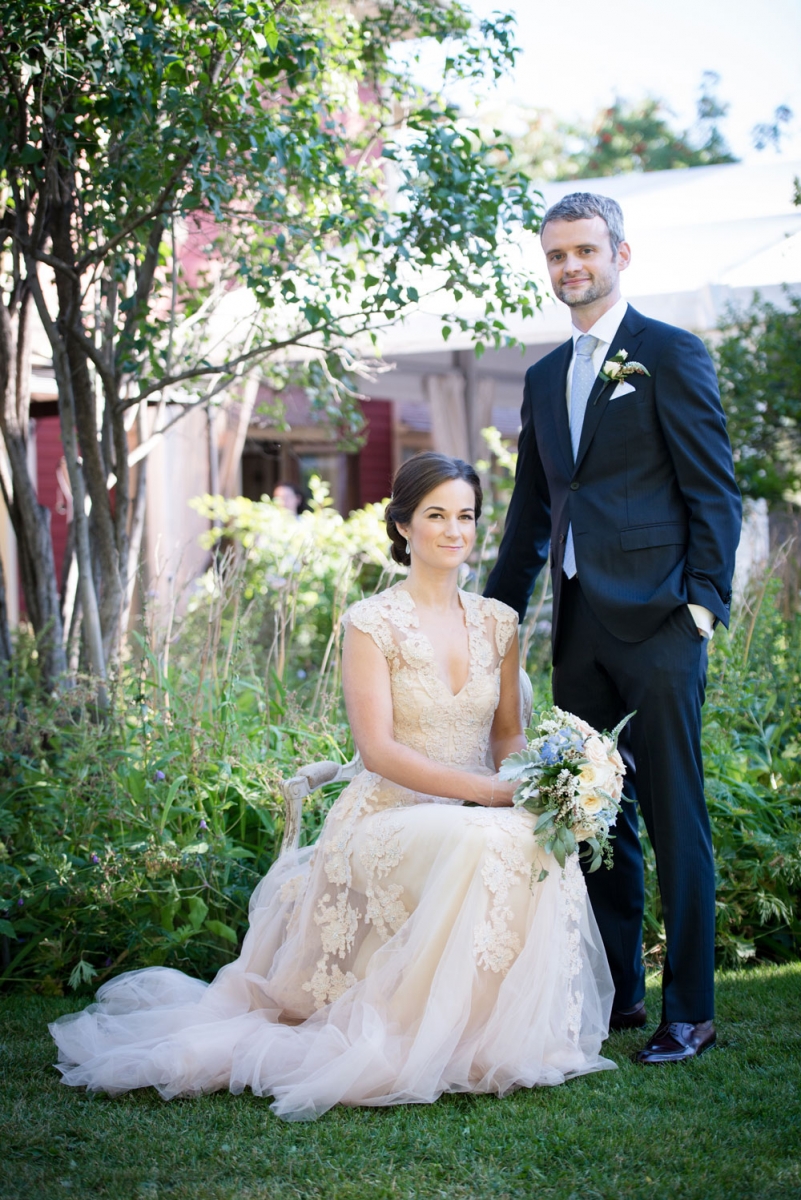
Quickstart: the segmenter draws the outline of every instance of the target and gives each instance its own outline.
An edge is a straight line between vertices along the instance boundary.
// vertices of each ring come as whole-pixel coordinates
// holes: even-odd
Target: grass
[[[108,1197],[112,1200],[390,1200],[578,1199],[785,1200],[801,1196],[801,963],[719,975],[719,1048],[695,1062],[672,1068],[641,1068],[630,1061],[643,1036],[638,1033],[614,1035],[606,1048],[620,1070],[578,1079],[562,1087],[519,1092],[502,1101],[490,1097],[448,1096],[433,1106],[384,1109],[335,1109],[313,1124],[288,1124],[274,1117],[264,1100],[222,1093],[200,1099],[165,1103],[152,1090],[113,1099],[64,1089],[51,1065],[53,1053],[44,1022],[81,1005],[77,1002],[16,994],[0,998],[0,1162],[1,1200]],[[656,982],[649,987],[649,1011],[659,1011]]]

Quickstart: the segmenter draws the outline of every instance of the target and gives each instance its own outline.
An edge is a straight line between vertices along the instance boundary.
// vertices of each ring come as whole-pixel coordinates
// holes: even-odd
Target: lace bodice
[[[419,619],[412,595],[399,585],[353,605],[345,615],[345,622],[370,635],[389,663],[394,715],[394,737],[399,741],[439,763],[470,770],[485,771],[491,726],[500,696],[500,665],[517,630],[517,617],[514,611],[499,601],[460,591],[459,597],[465,616],[468,635],[469,671],[468,680],[456,696],[441,675],[430,640],[419,630]]]

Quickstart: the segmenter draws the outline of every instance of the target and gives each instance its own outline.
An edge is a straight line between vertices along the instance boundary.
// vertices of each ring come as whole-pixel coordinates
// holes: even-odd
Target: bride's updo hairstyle
[[[386,508],[385,517],[387,532],[391,542],[391,554],[394,560],[403,566],[410,566],[410,556],[406,549],[406,537],[399,532],[398,525],[408,525],[414,513],[426,496],[441,484],[453,480],[464,480],[472,487],[475,497],[475,516],[477,521],[481,513],[483,496],[479,478],[473,466],[463,460],[435,452],[418,453],[400,466],[394,478],[391,498]]]

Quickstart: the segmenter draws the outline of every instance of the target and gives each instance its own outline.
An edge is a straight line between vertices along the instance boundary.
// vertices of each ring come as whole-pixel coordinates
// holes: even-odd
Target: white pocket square
[[[625,381],[621,381],[616,387],[609,400],[613,400],[635,391],[634,385]]]

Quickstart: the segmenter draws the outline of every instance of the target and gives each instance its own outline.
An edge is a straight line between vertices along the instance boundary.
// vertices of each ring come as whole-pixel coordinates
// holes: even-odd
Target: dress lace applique
[[[280,893],[280,898],[283,903],[291,903],[296,901],[302,894],[305,888],[306,876],[302,873],[293,876],[283,884]]]
[[[495,622],[495,641],[498,654],[503,659],[508,651],[518,627],[518,620],[517,615],[512,609],[498,601],[492,599],[490,612]]]
[[[343,973],[337,964],[328,969],[328,955],[324,955],[317,963],[315,971],[310,980],[301,985],[303,990],[312,994],[317,1010],[338,999],[351,987],[357,983],[357,977],[350,971]]]
[[[564,934],[562,958],[562,970],[567,1000],[563,1020],[564,1029],[571,1041],[578,1046],[584,997],[583,992],[577,981],[582,966],[581,937],[581,916],[585,900],[585,884],[579,863],[578,854],[574,853],[567,858],[564,869],[560,873],[560,896]]]
[[[315,922],[319,927],[322,946],[327,955],[332,954],[344,959],[352,949],[359,925],[360,912],[348,902],[348,891],[342,890],[337,895],[336,901],[332,904],[330,893],[326,893],[318,900],[314,918]]]
[[[383,884],[378,881],[384,878],[401,862],[402,856],[399,821],[391,814],[381,815],[376,818],[369,836],[358,856],[365,870],[367,903],[365,921],[372,924],[384,942],[402,927],[409,914],[401,898],[405,889],[398,883]]]
[[[375,602],[376,598],[374,597],[357,602],[344,614],[343,625],[351,624],[356,628],[372,637],[376,644],[388,660],[392,660],[397,654],[397,648],[380,605]]]
[[[495,829],[488,835],[486,856],[482,869],[482,881],[493,897],[488,919],[479,923],[474,929],[474,954],[479,966],[494,973],[507,973],[521,948],[519,935],[508,926],[514,915],[514,910],[508,903],[510,889],[529,875],[530,868],[520,848],[508,832],[497,828],[497,823]],[[486,813],[493,821],[499,814]],[[485,823],[475,820],[476,825]]]

